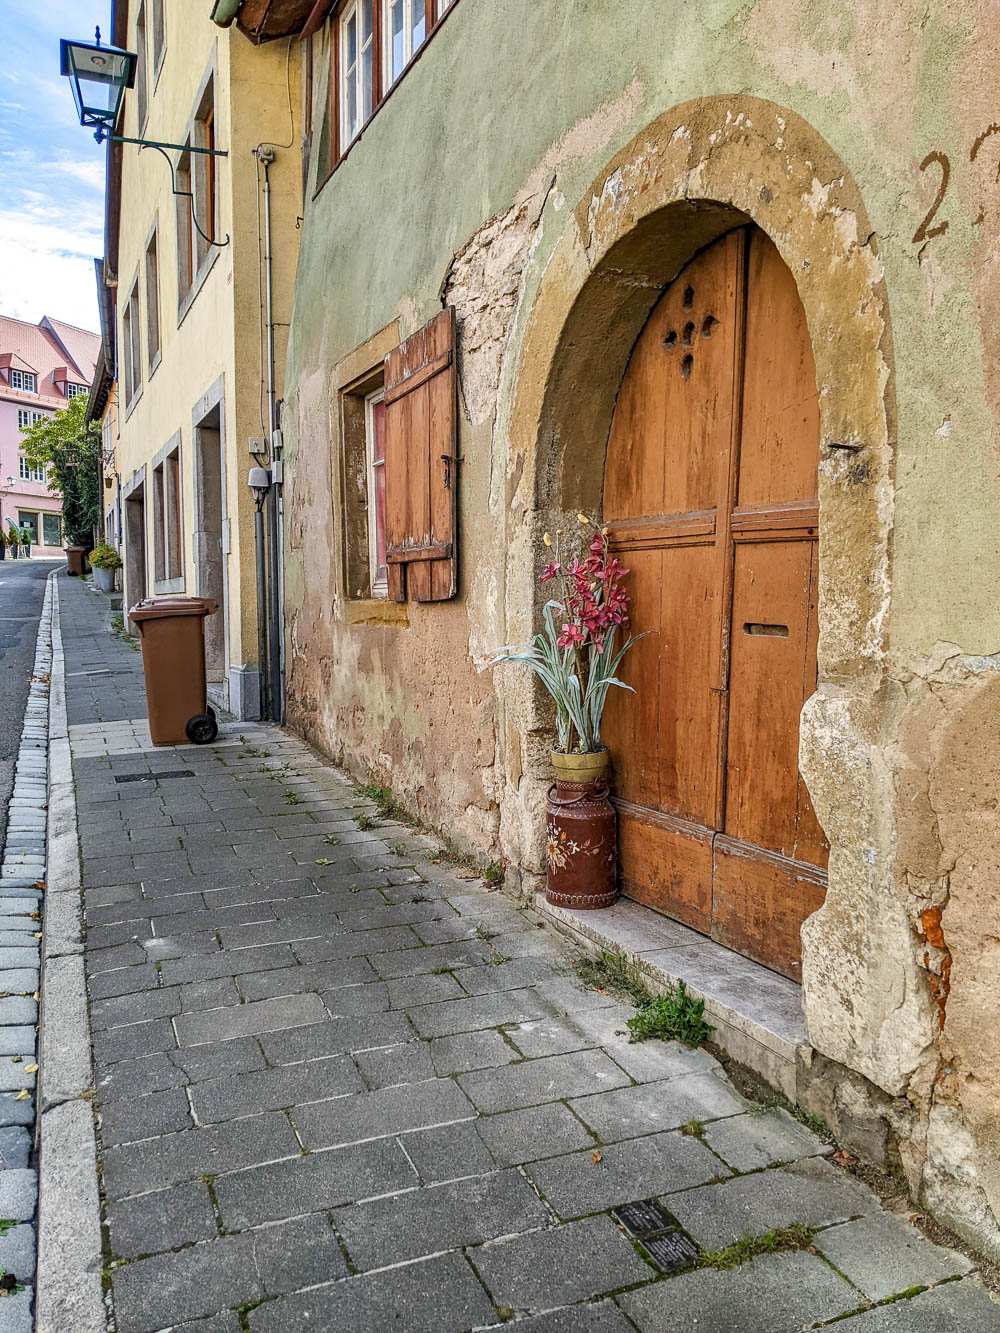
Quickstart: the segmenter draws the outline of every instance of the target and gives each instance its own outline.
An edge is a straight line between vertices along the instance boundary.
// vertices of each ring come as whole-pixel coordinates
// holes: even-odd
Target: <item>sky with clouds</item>
[[[68,80],[59,74],[59,38],[66,37],[92,39],[96,23],[101,25],[102,39],[110,41],[108,0],[36,0],[33,4],[10,6],[0,44],[0,268],[0,313],[36,323],[44,314],[97,332],[99,324],[93,259],[103,254],[103,207],[106,152],[78,122]]]

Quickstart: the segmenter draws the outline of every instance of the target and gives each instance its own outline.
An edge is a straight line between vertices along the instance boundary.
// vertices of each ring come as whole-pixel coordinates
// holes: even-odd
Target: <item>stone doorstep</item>
[[[690,993],[705,1000],[705,1018],[716,1027],[711,1040],[728,1056],[751,1069],[771,1085],[780,1089],[792,1102],[797,1101],[797,1055],[808,1044],[801,1009],[801,988],[795,983],[631,900],[621,899],[610,909],[580,912],[551,905],[540,892],[535,895],[535,908],[546,923],[592,955],[604,950],[621,953],[650,979],[655,989],[684,981]]]

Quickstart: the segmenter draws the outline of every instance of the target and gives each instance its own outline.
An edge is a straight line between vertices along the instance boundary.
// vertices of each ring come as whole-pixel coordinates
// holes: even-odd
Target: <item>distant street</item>
[[[35,641],[47,576],[57,562],[26,559],[13,560],[8,556],[0,565],[0,847],[5,839],[8,807],[34,656]]]

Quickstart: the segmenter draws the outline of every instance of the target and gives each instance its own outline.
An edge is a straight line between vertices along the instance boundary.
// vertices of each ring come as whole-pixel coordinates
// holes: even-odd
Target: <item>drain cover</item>
[[[641,1240],[646,1236],[656,1232],[675,1228],[676,1224],[669,1214],[653,1199],[647,1199],[628,1204],[612,1209],[613,1214],[626,1231],[635,1238]]]
[[[679,1231],[670,1231],[653,1236],[643,1237],[640,1242],[662,1272],[669,1273],[689,1267],[698,1260],[698,1250],[685,1234]]]
[[[159,781],[194,776],[194,772],[190,770],[156,772],[145,774],[130,774],[117,776],[114,781],[119,784],[125,783]]]

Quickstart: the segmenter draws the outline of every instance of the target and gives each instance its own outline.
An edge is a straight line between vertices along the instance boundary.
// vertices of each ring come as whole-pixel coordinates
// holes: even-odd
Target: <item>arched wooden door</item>
[[[799,714],[816,683],[819,416],[814,364],[804,314],[791,274],[764,233],[752,226],[723,236],[688,265],[655,306],[633,350],[616,405],[606,460],[604,510],[612,547],[630,567],[633,630],[654,630],[632,650],[623,675],[638,693],[611,692],[604,732],[615,767],[623,891],[788,976],[800,978],[800,924],[824,899],[828,848],[797,767]]]

